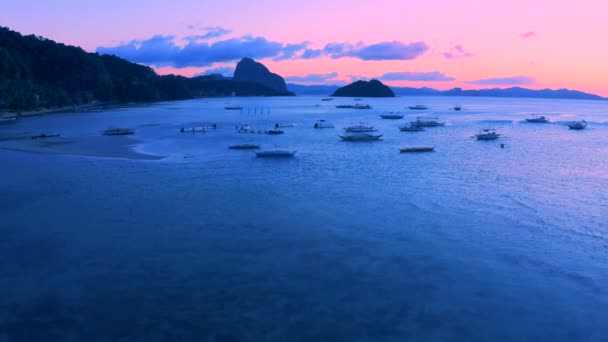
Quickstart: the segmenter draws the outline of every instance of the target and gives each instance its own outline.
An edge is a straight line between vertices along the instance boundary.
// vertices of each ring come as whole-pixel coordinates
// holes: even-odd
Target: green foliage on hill
[[[256,83],[234,81],[207,76],[189,78],[178,76],[159,76],[149,67],[129,62],[119,57],[87,52],[77,47],[69,46],[35,35],[25,36],[0,26],[0,111],[5,110],[21,111],[72,105],[88,104],[94,101],[123,102],[136,102],[174,100],[206,96],[227,96],[235,93],[240,96],[255,96],[288,95]]]

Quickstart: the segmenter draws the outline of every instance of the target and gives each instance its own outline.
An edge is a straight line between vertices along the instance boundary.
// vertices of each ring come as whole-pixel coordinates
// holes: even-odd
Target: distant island
[[[160,76],[149,67],[127,61],[119,57],[87,52],[77,47],[64,45],[42,37],[33,35],[24,36],[7,28],[0,27],[0,112],[5,111],[20,112],[45,110],[64,107],[89,105],[101,102],[126,103],[189,99],[200,97],[214,97],[235,95],[242,96],[277,96],[294,95],[286,89],[283,78],[270,72],[265,66],[246,57],[238,64],[234,79],[229,79],[214,75],[189,78],[175,75]]]
[[[399,96],[455,96],[488,97],[508,97],[531,98],[571,99],[588,100],[608,100],[608,99],[600,96],[575,90],[563,89],[554,90],[548,89],[536,90],[519,87],[483,89],[475,90],[464,90],[460,88],[456,88],[444,91],[426,87],[417,88],[411,87],[391,87],[395,94]],[[337,85],[303,85],[291,83],[287,85],[288,90],[299,95],[321,95],[326,96],[338,90],[341,87]]]
[[[374,79],[369,81],[364,81],[360,80],[345,86],[337,89],[331,96],[340,97],[394,97],[395,95],[393,91],[387,86],[381,83],[380,81]]]

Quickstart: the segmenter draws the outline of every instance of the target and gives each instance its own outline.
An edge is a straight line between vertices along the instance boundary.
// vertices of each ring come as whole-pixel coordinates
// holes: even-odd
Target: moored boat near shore
[[[587,122],[584,120],[580,120],[582,121],[579,121],[568,124],[569,129],[574,130],[582,130],[586,128],[587,126]]]
[[[498,139],[501,135],[497,133],[496,133],[495,129],[481,129],[479,133],[475,135],[476,139],[479,140],[494,140]]]
[[[59,134],[48,134],[42,133],[44,134],[34,135],[36,136],[31,136],[31,139],[40,139],[49,138],[58,137],[61,135]]]
[[[401,119],[405,116],[398,113],[392,112],[390,112],[386,114],[382,114],[379,116],[383,119]]]
[[[411,146],[413,147],[408,147],[400,148],[400,153],[409,153],[428,152],[433,152],[435,148],[434,146]]]
[[[257,149],[261,146],[257,144],[235,144],[229,146],[229,149]]]
[[[429,108],[427,106],[423,105],[417,105],[413,106],[409,106],[408,108],[411,110],[428,110]]]
[[[370,141],[375,141],[379,140],[383,136],[381,135],[377,135],[369,133],[347,133],[349,134],[341,135],[337,135],[344,141],[351,141],[355,142]]]
[[[549,123],[550,121],[544,116],[535,116],[531,118],[526,118],[526,121],[530,123]]]
[[[256,152],[256,156],[262,158],[277,158],[294,157],[297,151],[293,150],[282,150],[276,149],[278,150],[267,150],[259,152]]]
[[[102,133],[102,135],[130,135],[135,133],[135,129],[125,128],[121,128],[114,127],[106,129]]]

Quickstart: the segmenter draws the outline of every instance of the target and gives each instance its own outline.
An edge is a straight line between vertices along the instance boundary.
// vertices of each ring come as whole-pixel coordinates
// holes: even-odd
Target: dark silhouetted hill
[[[18,111],[86,104],[96,101],[109,102],[137,102],[186,99],[207,96],[228,96],[234,93],[240,96],[264,96],[287,95],[287,91],[278,91],[270,87],[253,82],[222,79],[212,76],[202,76],[191,78],[171,75],[167,76],[159,76],[149,67],[133,63],[115,56],[88,53],[80,48],[66,45],[35,35],[24,36],[7,28],[0,27],[0,110],[9,110]]]
[[[252,59],[246,57],[237,63],[233,79],[236,81],[257,83],[281,93],[286,93],[288,92],[286,84],[283,78],[277,74],[270,72],[263,64],[256,62]]]
[[[395,95],[391,89],[387,86],[383,84],[379,81],[374,79],[375,80],[365,81],[360,80],[338,89],[334,92],[332,96],[341,97],[394,97]]]

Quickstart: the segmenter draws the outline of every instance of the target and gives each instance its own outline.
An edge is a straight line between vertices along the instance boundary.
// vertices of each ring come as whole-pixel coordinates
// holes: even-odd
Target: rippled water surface
[[[335,109],[336,104],[353,102],[349,99],[322,102],[318,97],[246,98],[198,100],[28,118],[0,128],[0,140],[14,144],[0,153],[0,341],[227,341],[608,341],[608,102],[595,101],[429,97],[363,100],[375,107],[370,110]],[[166,157],[161,160],[91,157],[104,146],[98,132],[111,125],[134,127],[138,133],[129,139],[141,153]],[[82,146],[81,156],[16,151],[16,139],[41,132],[62,132],[62,139],[95,140]],[[419,115],[439,116],[446,126],[413,133],[400,132],[397,127],[408,120],[380,120],[379,113],[399,110],[410,120]],[[384,136],[379,142],[351,143],[338,141],[339,128],[361,122],[375,125]],[[285,160],[257,159],[251,151],[228,150],[227,145],[247,142],[299,151],[294,159]],[[283,136],[236,134],[234,127],[243,122],[265,131],[277,123],[295,123]],[[482,128],[494,128],[506,138],[488,143],[470,138]],[[204,134],[181,134],[179,128],[214,123],[219,127]],[[435,153],[399,154],[398,147],[435,145]],[[547,125],[521,122],[534,113],[541,113],[553,121]],[[587,130],[571,131],[566,124],[582,118],[590,122]],[[336,129],[315,130],[311,127],[318,118],[334,122]],[[402,108],[426,103],[432,110],[417,113]],[[227,104],[245,106],[244,112],[223,110]],[[464,106],[462,113],[448,110],[456,104]]]

